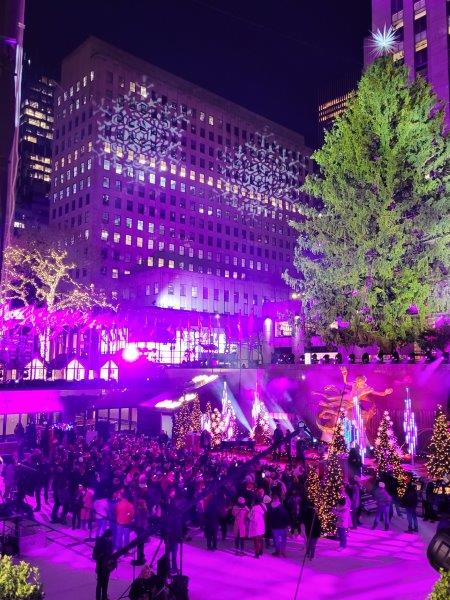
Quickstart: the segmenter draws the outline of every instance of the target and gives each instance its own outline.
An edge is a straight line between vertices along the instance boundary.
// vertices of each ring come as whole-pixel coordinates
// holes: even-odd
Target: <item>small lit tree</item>
[[[341,490],[343,483],[343,474],[338,457],[336,453],[332,453],[328,458],[326,464],[322,494],[319,500],[317,507],[322,530],[325,535],[331,536],[336,534],[336,518],[333,512],[341,495]]]
[[[269,413],[265,404],[259,397],[256,392],[255,395],[252,406],[252,414],[253,426],[250,436],[255,439],[255,431],[257,427],[260,433],[261,441],[266,444],[271,442],[272,432]]]
[[[211,414],[211,438],[212,436],[211,442],[213,447],[214,447],[220,444],[223,438],[224,433],[223,429],[223,425],[222,416],[220,412],[217,408],[214,408]]]
[[[201,432],[202,428],[202,415],[199,397],[197,393],[196,396],[191,405],[192,407],[190,414],[191,425],[190,426],[191,431],[196,432]]]
[[[308,471],[306,482],[306,486],[307,494],[309,499],[314,505],[317,509],[320,503],[321,495],[321,484],[317,469],[311,467]]]
[[[344,414],[341,413],[341,415],[338,420],[334,431],[331,443],[329,447],[329,454],[343,454],[347,453],[347,448],[344,436],[344,429],[343,424]]]
[[[392,470],[393,475],[397,480],[399,485],[397,492],[400,498],[403,494],[406,487],[405,472],[401,465],[401,455],[396,436],[393,430],[393,424],[387,409],[384,413],[379,425],[375,442],[374,450],[377,472],[377,476]]]
[[[176,448],[179,449],[184,448],[186,444],[186,436],[191,430],[191,416],[189,408],[189,403],[184,402],[179,408],[175,415],[175,420],[173,430],[173,442]]]
[[[433,431],[430,443],[428,448],[427,463],[427,469],[430,476],[434,479],[442,479],[450,473],[450,435],[447,418],[441,406],[438,406],[433,427]]]

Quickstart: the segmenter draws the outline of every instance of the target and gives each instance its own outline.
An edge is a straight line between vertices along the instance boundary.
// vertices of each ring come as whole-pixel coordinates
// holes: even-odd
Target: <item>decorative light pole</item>
[[[362,462],[363,465],[365,461],[366,445],[365,429],[360,406],[359,401],[357,395],[353,399],[353,421],[355,429],[355,442],[358,444]]]
[[[404,418],[403,426],[405,434],[405,439],[408,450],[411,457],[411,464],[414,465],[414,457],[416,449],[417,443],[417,426],[414,413],[411,409],[411,399],[409,395],[409,389],[407,386],[406,391]]]

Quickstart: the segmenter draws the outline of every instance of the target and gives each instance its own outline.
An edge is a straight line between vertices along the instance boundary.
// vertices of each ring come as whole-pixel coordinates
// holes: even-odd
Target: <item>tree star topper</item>
[[[371,32],[371,37],[370,44],[371,42],[372,53],[377,57],[389,54],[395,51],[397,45],[397,41],[396,33],[395,29],[391,26],[387,29],[386,23],[382,30],[378,29],[374,32]]]

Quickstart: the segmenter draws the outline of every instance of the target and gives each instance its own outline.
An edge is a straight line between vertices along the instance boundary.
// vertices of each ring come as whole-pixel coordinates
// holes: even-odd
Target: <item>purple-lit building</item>
[[[394,57],[405,62],[409,68],[412,76],[419,74],[426,78],[433,87],[437,95],[445,104],[447,112],[447,123],[450,122],[449,104],[450,96],[449,76],[450,42],[450,2],[446,0],[372,0],[372,31],[383,30],[384,26],[388,27],[392,26],[396,30],[398,43],[398,47]],[[367,45],[365,55],[366,65],[373,60]]]
[[[61,91],[55,100],[54,174],[51,193],[50,222],[76,262],[75,278],[85,284],[93,283],[121,305],[168,308],[228,315],[260,316],[264,302],[289,299],[289,289],[281,278],[282,271],[292,266],[295,233],[287,222],[297,217],[301,195],[296,202],[254,194],[251,211],[241,206],[250,206],[250,193],[241,203],[238,188],[227,180],[230,157],[237,147],[258,142],[260,134],[270,130],[269,143],[275,140],[294,166],[292,173],[298,190],[312,166],[303,137],[224,99],[95,38],[90,38],[64,60],[62,67]],[[139,128],[151,127],[148,120],[136,126],[134,111],[155,108],[155,119],[169,116],[171,129],[162,134],[149,130],[149,146],[141,145]],[[126,127],[115,119],[121,110],[125,113]],[[148,148],[148,152],[137,153],[136,148]]]

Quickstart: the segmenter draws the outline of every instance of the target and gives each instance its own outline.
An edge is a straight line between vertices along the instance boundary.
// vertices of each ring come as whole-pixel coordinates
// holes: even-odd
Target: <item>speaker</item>
[[[137,408],[137,433],[142,434],[152,437],[156,436],[160,434],[162,429],[162,414],[158,411],[153,410],[148,408]]]
[[[438,532],[431,540],[427,550],[427,556],[432,567],[438,571],[441,569],[448,571],[450,570],[450,530],[446,529]]]

